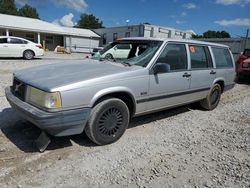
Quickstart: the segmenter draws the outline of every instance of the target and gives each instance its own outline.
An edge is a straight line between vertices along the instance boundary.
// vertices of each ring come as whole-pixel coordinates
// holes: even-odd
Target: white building
[[[118,27],[95,29],[94,31],[102,37],[100,44],[102,46],[117,39],[117,38],[132,37],[150,37],[169,38],[184,39],[188,39],[192,37],[192,34],[196,34],[194,32],[190,31],[184,31],[168,27],[158,26],[154,25],[143,24],[139,25],[135,25]]]
[[[88,29],[81,29],[75,28],[63,27],[37,19],[8,15],[4,14],[0,14],[0,35],[15,36],[25,38],[34,42],[40,43],[45,45],[46,49],[53,50],[59,45],[64,47],[72,52],[84,52],[88,53],[91,52],[92,48],[99,46],[100,36]]]

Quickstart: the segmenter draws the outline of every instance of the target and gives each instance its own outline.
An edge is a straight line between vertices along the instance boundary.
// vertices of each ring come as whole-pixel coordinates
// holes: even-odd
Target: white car
[[[22,57],[29,60],[34,58],[35,57],[42,56],[44,55],[44,51],[41,44],[38,44],[25,39],[16,37],[8,36],[0,36],[0,57]]]
[[[106,59],[127,59],[129,55],[130,49],[132,48],[131,44],[127,45],[129,44],[121,44],[111,43],[114,45],[109,45],[110,50],[109,48],[104,54],[101,55]]]

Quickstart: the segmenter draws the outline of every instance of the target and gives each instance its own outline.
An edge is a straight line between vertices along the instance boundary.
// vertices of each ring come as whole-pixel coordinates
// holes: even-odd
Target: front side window
[[[219,68],[233,67],[233,61],[231,57],[231,55],[228,49],[222,48],[212,47],[212,49],[214,56],[216,64],[216,67]]]
[[[7,38],[0,38],[0,44],[8,43],[7,42]]]
[[[174,71],[185,70],[187,69],[187,60],[186,49],[184,44],[168,44],[163,51],[158,59],[156,63],[165,63],[169,65],[170,71]]]
[[[191,63],[192,70],[193,69],[200,69],[207,68],[209,67],[208,60],[206,56],[206,51],[205,47],[201,46],[198,46],[190,45],[189,48]]]

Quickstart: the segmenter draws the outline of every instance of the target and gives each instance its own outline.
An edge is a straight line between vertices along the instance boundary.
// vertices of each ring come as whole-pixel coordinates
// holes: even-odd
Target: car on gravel
[[[250,49],[245,49],[243,53],[240,56],[236,63],[236,67],[237,77],[238,81],[247,80],[247,79],[250,80]]]
[[[44,51],[41,44],[38,44],[22,38],[10,36],[0,36],[0,57],[22,57],[25,59],[29,60],[34,58],[35,57],[43,56],[44,55]]]
[[[79,134],[85,131],[88,137],[98,145],[110,144],[118,140],[124,133],[132,117],[138,116],[198,101],[205,110],[213,110],[218,105],[222,93],[234,87],[235,69],[232,55],[228,46],[212,43],[190,40],[161,39],[153,38],[124,38],[111,43],[92,59],[77,61],[69,61],[62,63],[39,66],[15,72],[13,76],[13,85],[5,89],[7,99],[12,107],[25,119],[31,122],[50,135],[61,136]],[[130,49],[126,58],[114,56],[106,57],[107,51],[117,46]]]

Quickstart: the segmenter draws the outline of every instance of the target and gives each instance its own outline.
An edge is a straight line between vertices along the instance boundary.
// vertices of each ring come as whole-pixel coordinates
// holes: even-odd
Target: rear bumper
[[[44,50],[42,49],[37,49],[35,52],[35,56],[37,57],[42,56],[44,56]]]
[[[46,132],[51,135],[56,136],[66,136],[71,135],[78,134],[82,133],[88,120],[88,119],[90,112],[90,108],[84,108],[64,111],[54,112],[47,112],[37,108],[25,102],[24,102],[16,97],[11,93],[10,88],[6,88],[5,91],[6,97],[10,104],[17,112],[20,116],[36,125],[38,127]]]

